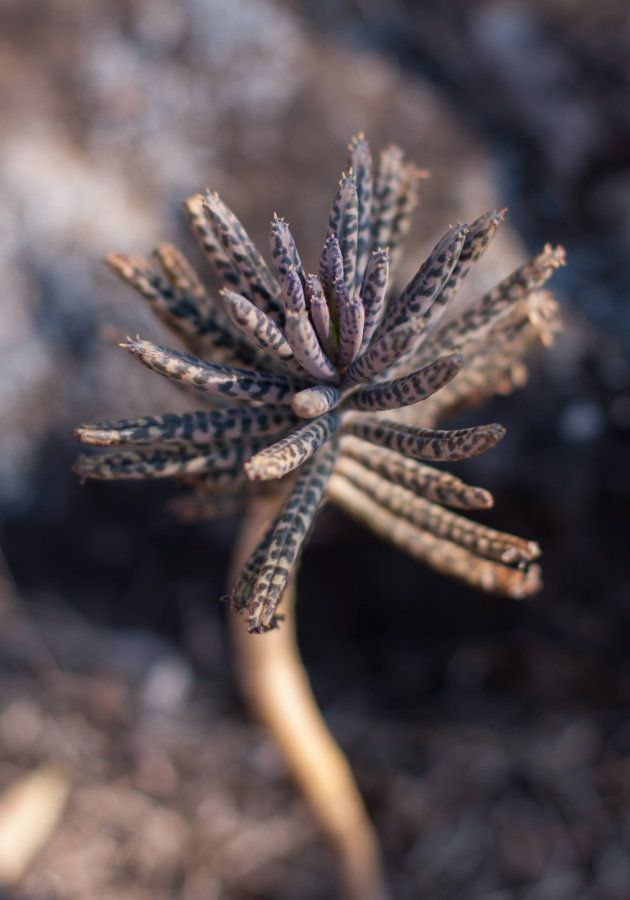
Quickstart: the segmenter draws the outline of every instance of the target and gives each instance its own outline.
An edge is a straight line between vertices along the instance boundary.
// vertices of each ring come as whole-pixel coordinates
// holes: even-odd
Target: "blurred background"
[[[486,290],[548,242],[564,244],[569,264],[550,283],[563,307],[564,330],[552,351],[533,359],[527,388],[468,416],[465,424],[501,421],[509,435],[493,453],[458,465],[455,473],[493,491],[497,505],[484,521],[542,544],[545,589],[525,604],[482,595],[439,577],[374,538],[332,509],[325,510],[304,556],[299,585],[299,638],[316,694],[356,773],[383,844],[394,897],[440,900],[623,900],[630,895],[630,706],[628,522],[630,518],[630,312],[627,265],[630,230],[630,12],[622,0],[525,2],[376,0],[91,0],[0,0],[0,270],[0,541],[0,790],[37,772],[36,818],[50,818],[46,848],[22,864],[3,862],[2,839],[15,795],[0,796],[0,894],[11,900],[174,897],[183,900],[323,900],[334,895],[328,854],[266,735],[248,720],[235,691],[221,603],[236,519],[182,526],[166,510],[174,484],[79,484],[70,469],[78,450],[69,433],[80,422],[163,411],[173,407],[173,391],[115,346],[128,332],[159,341],[166,337],[138,296],[117,282],[101,261],[111,251],[147,254],[162,240],[171,240],[204,267],[182,214],[182,199],[209,186],[219,191],[263,249],[273,211],[288,218],[308,269],[316,262],[349,137],[364,129],[374,152],[393,141],[430,174],[405,256],[409,275],[449,225],[507,205],[507,223],[474,275],[474,289]]]

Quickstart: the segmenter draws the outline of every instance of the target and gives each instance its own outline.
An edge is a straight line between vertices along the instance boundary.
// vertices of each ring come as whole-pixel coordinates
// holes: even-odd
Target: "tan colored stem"
[[[279,610],[285,617],[279,628],[262,635],[248,634],[244,621],[237,614],[231,617],[232,634],[236,657],[236,669],[246,701],[253,713],[269,730],[281,751],[295,781],[307,799],[321,828],[337,856],[343,896],[349,900],[387,900],[378,843],[347,760],[325,723],[313,695],[298,649],[295,625],[295,585],[293,577],[286,590]],[[233,572],[237,571],[253,549],[270,520],[277,515],[285,496],[278,491],[273,496],[254,500],[243,524],[233,563]]]

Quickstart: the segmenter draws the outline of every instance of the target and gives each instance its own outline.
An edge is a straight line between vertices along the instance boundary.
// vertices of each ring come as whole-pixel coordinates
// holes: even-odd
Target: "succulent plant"
[[[150,369],[202,395],[207,405],[201,410],[82,425],[74,433],[81,442],[108,448],[98,455],[82,455],[75,466],[83,478],[111,479],[181,477],[196,488],[179,506],[183,515],[203,517],[231,508],[278,479],[294,479],[287,501],[238,575],[229,595],[234,607],[245,614],[249,630],[258,633],[274,627],[282,617],[277,608],[318,510],[328,499],[411,555],[476,587],[520,598],[539,589],[538,544],[491,529],[454,511],[486,509],[494,503],[488,491],[468,485],[432,464],[468,458],[492,448],[505,435],[501,425],[488,424],[450,430],[434,427],[440,419],[523,383],[523,355],[536,340],[548,344],[558,321],[556,304],[542,286],[564,259],[562,248],[546,247],[484,296],[454,310],[453,299],[500,225],[504,212],[488,212],[471,224],[451,226],[402,292],[394,290],[396,272],[423,176],[394,145],[382,151],[374,173],[368,145],[361,134],[349,143],[350,163],[334,197],[317,275],[306,272],[286,221],[274,216],[270,237],[272,270],[268,267],[237,218],[215,192],[190,198],[185,205],[193,232],[223,284],[219,299],[212,298],[180,252],[168,244],[155,250],[161,273],[136,256],[110,255],[108,265],[147,300],[158,317],[180,338],[186,352],[130,337],[121,346]]]

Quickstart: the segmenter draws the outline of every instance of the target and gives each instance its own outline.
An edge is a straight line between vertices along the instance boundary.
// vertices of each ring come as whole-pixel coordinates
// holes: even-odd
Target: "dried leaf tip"
[[[352,137],[347,146],[348,151],[352,151],[360,143],[365,143],[365,134],[363,131],[359,131],[357,134]]]
[[[553,268],[557,268],[566,265],[566,251],[562,245],[558,245],[554,248],[550,244],[546,244],[543,249],[543,254],[545,257],[549,257],[549,263]]]
[[[129,351],[133,353],[137,345],[141,340],[138,333],[134,339],[129,336],[126,337],[125,341],[118,343],[118,346]]]

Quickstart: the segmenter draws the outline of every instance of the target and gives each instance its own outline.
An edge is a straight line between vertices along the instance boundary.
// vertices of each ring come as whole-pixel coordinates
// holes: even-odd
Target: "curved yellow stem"
[[[277,629],[262,635],[249,634],[240,616],[232,616],[231,627],[236,659],[236,669],[244,696],[254,716],[268,728],[285,759],[292,776],[308,801],[321,828],[337,856],[342,895],[349,900],[387,900],[378,842],[347,760],[325,723],[314,697],[298,649],[295,624],[295,585],[293,577],[284,594],[280,609],[285,618]],[[243,525],[233,564],[235,572],[252,551],[270,520],[277,515],[285,496],[279,493],[252,502]]]

